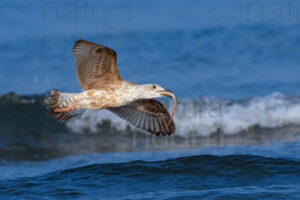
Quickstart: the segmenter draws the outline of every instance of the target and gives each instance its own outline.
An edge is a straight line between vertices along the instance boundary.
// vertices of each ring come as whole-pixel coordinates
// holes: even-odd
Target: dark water
[[[0,180],[0,186],[2,193],[1,198],[4,199],[204,199],[300,199],[300,186],[299,182],[300,174],[300,162],[298,159],[284,158],[277,158],[249,155],[230,155],[224,156],[202,155],[148,162],[142,161],[136,161],[120,163],[112,163],[100,164],[96,163],[77,167],[72,167],[34,176],[14,178],[10,180]]]
[[[59,1],[54,0],[32,1],[5,0],[0,2],[0,169],[0,199],[82,199],[250,199],[300,199],[300,92],[299,65],[300,61],[299,2],[267,0],[263,1],[240,0],[184,1],[175,0],[133,1],[126,0],[102,1]],[[137,83],[156,83],[173,91],[178,98],[178,108],[175,116],[176,134],[170,137],[155,137],[136,129],[107,111],[88,112],[65,123],[60,123],[47,116],[47,92],[54,88],[67,92],[80,92],[76,78],[71,51],[74,41],[80,38],[109,46],[117,51],[119,68],[122,78]],[[169,101],[162,99],[167,108],[172,108]]]

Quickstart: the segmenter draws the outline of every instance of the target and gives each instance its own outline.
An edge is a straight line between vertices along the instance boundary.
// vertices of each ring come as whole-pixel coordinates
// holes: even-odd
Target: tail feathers
[[[66,103],[66,99],[67,100],[73,96],[74,96],[74,94],[64,93],[62,93],[58,91],[53,90],[49,98],[49,104],[48,108],[49,112],[48,113],[49,115],[53,115],[57,120],[67,120],[71,118],[79,115],[83,113],[85,111],[82,109],[72,109],[69,111],[61,111],[62,108],[67,107]]]

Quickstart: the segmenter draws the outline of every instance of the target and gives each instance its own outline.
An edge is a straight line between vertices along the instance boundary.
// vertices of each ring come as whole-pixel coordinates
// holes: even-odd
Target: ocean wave
[[[220,100],[212,98],[204,97],[199,98],[193,101],[189,100],[183,100],[179,101],[177,111],[174,118],[176,125],[176,135],[186,137],[191,134],[195,134],[199,136],[208,136],[218,132],[220,132],[226,135],[232,135],[240,133],[244,131],[248,131],[256,127],[265,128],[277,128],[292,125],[300,125],[300,101],[299,97],[289,97],[279,93],[274,93],[264,97],[246,99],[238,101],[232,100]],[[128,127],[132,130],[137,130],[132,126],[131,126],[124,120],[117,117],[108,111],[104,111],[96,112],[91,110],[76,118],[67,122],[67,127],[74,132],[80,133],[85,132],[82,130],[88,130],[93,133],[99,133],[99,125],[105,121],[109,121],[113,127],[120,131],[128,129]],[[171,110],[171,104],[167,102],[163,103]]]
[[[68,175],[73,178],[72,174],[80,172],[91,177],[92,174],[98,174],[101,176],[105,176],[109,174],[119,174],[120,172],[134,176],[144,176],[140,172],[152,174],[177,174],[194,173],[198,176],[208,176],[212,173],[207,173],[209,172],[220,173],[220,175],[229,175],[229,173],[241,173],[246,175],[251,172],[261,176],[267,176],[271,174],[278,175],[284,170],[286,173],[290,172],[300,177],[300,173],[297,169],[299,167],[300,161],[286,158],[271,158],[262,156],[250,155],[227,155],[223,156],[207,155],[197,155],[195,156],[179,157],[179,158],[163,160],[151,162],[137,160],[128,162],[117,163],[95,164],[62,170],[57,172],[51,173],[45,176],[51,176],[56,173],[56,178]],[[290,166],[289,170],[284,167],[286,165]],[[227,168],[227,172],[223,171]]]
[[[296,126],[300,125],[300,97],[294,96],[286,96],[280,93],[274,93],[264,97],[259,97],[240,100],[223,100],[207,97],[200,97],[194,100],[179,100],[174,120],[176,124],[176,136],[188,137],[192,134],[198,136],[209,136],[215,133],[221,133],[225,135],[233,135],[252,130],[256,128],[279,128],[289,126]],[[2,119],[1,128],[4,132],[16,130],[10,123],[15,123],[15,119],[19,119],[18,130],[30,128],[36,131],[48,132],[51,130],[67,130],[73,133],[86,133],[103,134],[106,129],[115,132],[131,132],[142,131],[136,128],[107,110],[95,111],[87,111],[80,116],[74,118],[64,123],[57,123],[46,114],[47,95],[25,96],[21,96],[11,93],[0,97],[0,107],[2,111],[0,115]],[[172,104],[164,99],[162,99],[163,104],[170,110],[172,109]],[[31,120],[27,119],[30,114]]]
[[[153,151],[159,150],[205,148],[206,147],[267,144],[273,142],[285,142],[297,140],[300,136],[300,98],[288,96],[278,93],[274,93],[265,97],[238,100],[220,100],[212,98],[203,97],[193,100],[179,100],[175,120],[177,129],[175,135],[171,137],[158,137],[142,131],[132,126],[124,120],[105,110],[101,111],[88,111],[80,116],[63,123],[57,121],[47,115],[47,95],[21,96],[12,93],[0,97],[0,159],[7,161],[30,160],[46,160],[68,156],[104,152]],[[171,109],[172,105],[167,100],[161,99],[167,108]]]
[[[0,181],[0,186],[2,193],[2,198],[6,199],[17,194],[19,198],[24,198],[25,193],[27,198],[39,195],[46,195],[55,199],[62,197],[84,197],[87,199],[93,199],[100,196],[108,199],[115,198],[122,198],[122,190],[126,191],[131,198],[129,199],[141,199],[140,192],[142,187],[148,189],[142,194],[154,198],[153,192],[160,188],[162,192],[177,191],[171,195],[178,196],[177,192],[189,190],[188,196],[192,195],[194,190],[199,195],[221,195],[222,199],[226,197],[226,193],[219,194],[206,194],[213,188],[228,191],[228,187],[234,188],[233,193],[240,194],[238,188],[244,189],[252,195],[265,195],[265,191],[271,194],[282,194],[299,185],[299,161],[290,159],[280,158],[272,158],[260,156],[244,155],[215,156],[209,155],[199,155],[158,161],[152,162],[136,161],[121,163],[94,164],[78,167],[59,170],[42,175],[5,180]],[[279,184],[289,188],[279,192],[275,189]],[[115,181],[119,182],[116,188]]]

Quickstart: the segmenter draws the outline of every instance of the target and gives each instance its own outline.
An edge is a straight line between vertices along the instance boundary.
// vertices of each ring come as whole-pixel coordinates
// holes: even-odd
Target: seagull
[[[131,83],[132,82],[122,80],[118,70],[117,61],[117,55],[115,51],[107,47],[81,39],[75,42],[72,50],[75,61],[77,78],[82,89],[82,93],[63,93],[52,89],[49,99],[49,115],[53,115],[58,120],[67,120],[81,114],[86,110],[97,110],[106,109],[129,122],[133,125],[150,133],[158,135],[170,135],[175,133],[175,124],[173,120],[176,109],[176,97],[171,91],[163,88],[156,84],[144,84],[140,85]],[[172,117],[160,102],[154,99],[163,96],[169,97],[173,99],[173,108]]]

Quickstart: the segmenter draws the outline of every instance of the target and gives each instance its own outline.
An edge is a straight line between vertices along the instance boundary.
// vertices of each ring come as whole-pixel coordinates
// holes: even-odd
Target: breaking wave
[[[300,98],[288,96],[278,93],[274,93],[265,97],[240,100],[221,100],[205,97],[200,97],[194,100],[179,100],[175,117],[176,129],[175,135],[171,137],[157,137],[137,129],[124,120],[119,118],[108,111],[88,111],[83,114],[64,123],[59,122],[47,115],[47,95],[21,96],[11,93],[0,97],[0,158],[4,160],[45,160],[72,155],[79,155],[88,153],[103,152],[146,151],[174,149],[184,149],[220,146],[246,145],[263,144],[273,142],[279,142],[292,141],[300,137]],[[167,108],[171,111],[172,103],[162,99]]]
[[[277,128],[292,125],[300,125],[300,97],[288,97],[278,93],[273,93],[271,95],[259,98],[244,99],[239,101],[227,100],[220,100],[212,98],[204,97],[199,98],[193,101],[189,100],[183,100],[179,101],[177,111],[174,118],[176,125],[176,134],[185,137],[192,133],[201,136],[208,136],[216,132],[220,132],[226,135],[233,135],[241,132],[250,130],[257,127],[262,128]],[[134,126],[129,126],[126,121],[117,117],[108,111],[102,111],[98,112],[88,111],[81,116],[67,122],[67,127],[74,132],[83,133],[85,129],[95,133],[99,133],[99,125],[104,121],[109,121],[113,127],[119,130],[125,130],[129,128],[135,130]],[[165,101],[164,104],[171,110],[171,104]]]
[[[274,93],[264,97],[239,100],[222,100],[206,97],[200,97],[195,100],[179,100],[174,120],[176,124],[176,135],[183,137],[193,134],[200,136],[208,136],[213,134],[219,132],[225,135],[232,135],[251,130],[254,128],[278,128],[288,126],[300,125],[300,97],[293,96],[286,96],[280,93]],[[19,96],[12,93],[0,97],[0,107],[3,112],[0,115],[3,121],[10,121],[9,116],[15,116],[10,120],[15,120],[15,118],[20,118],[21,122],[20,126],[31,126],[35,127],[39,125],[38,121],[47,120],[52,123],[62,126],[62,123],[56,123],[49,117],[45,115],[46,99],[47,95],[31,96]],[[80,116],[66,122],[65,126],[70,131],[76,133],[88,133],[102,134],[103,124],[109,123],[110,128],[120,132],[125,131],[136,131],[137,129],[124,120],[118,117],[106,110],[100,111],[87,111]],[[170,110],[172,109],[172,103],[162,99],[163,104]],[[26,115],[29,115],[34,118],[28,123]],[[47,132],[46,128],[51,128],[48,126],[44,127],[43,131]],[[6,129],[5,124],[3,124],[2,129]],[[22,121],[26,120],[27,123],[21,123]],[[18,127],[21,129],[25,127]],[[25,116],[25,118],[20,117]]]

